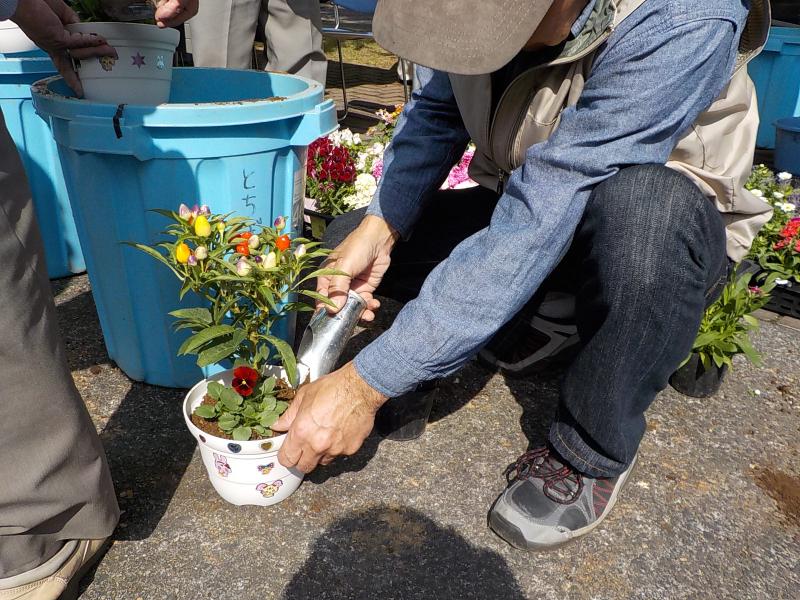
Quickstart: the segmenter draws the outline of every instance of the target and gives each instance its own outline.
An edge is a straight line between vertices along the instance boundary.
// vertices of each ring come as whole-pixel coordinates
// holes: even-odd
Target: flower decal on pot
[[[255,488],[259,491],[263,497],[268,498],[272,497],[279,492],[279,488],[283,485],[283,481],[279,479],[271,483],[264,483],[260,484]]]
[[[272,462],[266,465],[259,465],[258,467],[258,471],[263,475],[268,475],[273,469],[275,465],[274,462]]]
[[[156,63],[156,68],[159,70],[164,70],[165,68],[165,63],[164,56],[159,55],[157,58]]]

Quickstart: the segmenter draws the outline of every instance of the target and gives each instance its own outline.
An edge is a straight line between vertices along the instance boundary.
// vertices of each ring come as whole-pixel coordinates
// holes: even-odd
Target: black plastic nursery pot
[[[698,354],[692,354],[690,360],[676,371],[669,379],[670,385],[677,391],[685,395],[698,398],[710,397],[718,391],[727,371],[727,364],[720,368],[713,364],[710,369],[706,369],[703,365]]]
[[[308,233],[307,236],[316,240],[321,241],[329,224],[334,220],[333,216],[318,212],[314,210],[306,208],[303,213],[309,218],[309,222],[306,224]]]
[[[424,433],[432,408],[436,393],[436,382],[427,382],[418,386],[416,390],[389,400],[380,408],[376,416],[375,427],[378,433],[385,438],[396,441],[406,441],[418,438]]]

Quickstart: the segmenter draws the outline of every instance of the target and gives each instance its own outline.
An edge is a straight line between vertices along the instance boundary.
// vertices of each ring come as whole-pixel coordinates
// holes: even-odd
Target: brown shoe
[[[19,580],[20,584],[10,588],[0,589],[0,600],[73,600],[77,598],[81,579],[102,557],[110,544],[110,538],[95,540],[77,540],[71,553],[65,559],[58,554],[42,566],[12,578],[10,580]],[[47,564],[54,559],[65,562],[51,574],[36,579],[36,572],[42,572],[47,568]],[[74,542],[66,542],[71,546]]]

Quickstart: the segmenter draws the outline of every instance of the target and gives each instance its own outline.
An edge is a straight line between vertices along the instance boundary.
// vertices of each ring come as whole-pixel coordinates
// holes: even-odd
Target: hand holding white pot
[[[290,407],[271,428],[276,431],[289,431],[277,458],[283,466],[289,468],[295,467],[305,473],[312,471],[319,464],[328,464],[337,456],[354,454],[361,446],[373,427],[376,411],[387,399],[367,384],[360,376],[351,362],[340,369],[313,382],[300,387]]]
[[[198,10],[199,0],[158,0],[155,16],[156,22],[159,27],[175,27],[183,23],[197,14]]]
[[[80,98],[83,94],[82,86],[73,66],[72,58],[79,59],[107,56],[117,58],[116,51],[101,37],[94,34],[71,32],[66,29],[66,25],[79,22],[78,15],[61,0],[20,0],[16,12],[11,18],[36,45],[49,54],[54,64],[66,82]]]

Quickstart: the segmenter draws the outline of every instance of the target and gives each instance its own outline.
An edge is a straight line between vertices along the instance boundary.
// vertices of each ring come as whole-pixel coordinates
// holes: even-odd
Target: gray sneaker
[[[490,511],[489,522],[491,529],[511,545],[521,549],[540,550],[556,548],[591,531],[598,526],[611,510],[635,463],[635,458],[625,472],[614,478],[593,478],[576,471],[549,448],[545,447],[524,453],[506,472],[510,485],[499,497]]]

